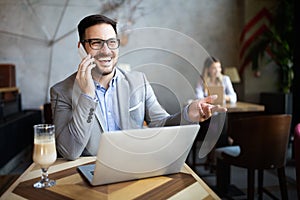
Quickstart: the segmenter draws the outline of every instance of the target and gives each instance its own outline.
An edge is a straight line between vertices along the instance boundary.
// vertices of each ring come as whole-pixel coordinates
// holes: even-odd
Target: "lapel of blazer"
[[[96,108],[95,113],[96,118],[100,124],[101,128],[102,126],[102,131],[107,130],[106,124],[103,116],[100,110],[99,104]]]
[[[81,90],[76,80],[75,79],[74,83],[72,95],[72,107],[73,109],[77,106],[79,98],[81,94]],[[102,130],[107,130],[106,124],[103,116],[99,108],[99,106],[97,106],[95,112],[96,119],[97,119],[100,124],[102,128]]]
[[[124,77],[123,77],[119,79],[117,83],[117,103],[114,105],[118,105],[119,115],[120,123],[121,127],[119,128],[124,129],[129,129],[131,126],[131,121],[129,115],[129,100],[130,96],[129,92],[129,85],[127,81]]]

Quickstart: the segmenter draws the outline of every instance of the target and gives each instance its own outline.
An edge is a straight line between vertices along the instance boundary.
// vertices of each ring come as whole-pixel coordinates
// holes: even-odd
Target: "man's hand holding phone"
[[[81,44],[79,44],[78,51],[81,58],[82,59],[81,62],[78,67],[78,71],[76,77],[77,81],[82,92],[92,98],[96,97],[95,96],[95,87],[91,72],[92,70],[96,65],[94,62],[95,59],[89,54],[87,54],[85,50]]]

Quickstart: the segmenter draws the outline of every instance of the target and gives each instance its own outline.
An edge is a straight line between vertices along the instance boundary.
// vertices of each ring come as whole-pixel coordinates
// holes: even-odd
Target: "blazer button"
[[[89,119],[88,118],[87,123],[91,123],[91,120]]]

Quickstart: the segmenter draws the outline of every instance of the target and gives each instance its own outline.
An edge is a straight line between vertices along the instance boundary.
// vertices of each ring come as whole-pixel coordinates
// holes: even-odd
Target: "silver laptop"
[[[197,123],[196,125],[173,126],[169,127],[151,128],[126,130],[103,133],[101,137],[96,162],[95,164],[79,166],[78,170],[84,175],[91,185],[100,185],[125,181],[138,179],[180,172],[183,166],[200,127]]]

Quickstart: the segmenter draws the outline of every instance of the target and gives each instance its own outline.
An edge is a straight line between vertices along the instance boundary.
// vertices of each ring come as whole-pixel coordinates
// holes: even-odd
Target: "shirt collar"
[[[115,74],[109,83],[109,87],[113,87],[111,88],[115,87],[115,85],[118,79],[118,77],[122,75],[120,71],[116,68],[115,69]],[[97,89],[104,88],[102,85],[94,80],[94,84],[96,88]]]

